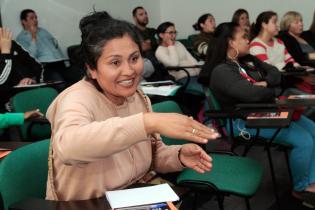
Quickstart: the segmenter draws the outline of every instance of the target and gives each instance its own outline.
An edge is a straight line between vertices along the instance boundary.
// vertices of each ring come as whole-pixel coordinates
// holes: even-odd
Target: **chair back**
[[[45,114],[49,106],[58,94],[58,93],[54,88],[48,87],[38,88],[25,91],[19,93],[13,96],[12,103],[12,107],[14,112],[24,112],[36,109],[38,108],[44,114]],[[50,137],[51,130],[49,124],[35,124],[32,130],[32,137],[35,139],[44,139]],[[23,139],[27,139],[27,130],[30,125],[30,122],[26,122],[20,126]]]
[[[187,39],[188,39],[191,44],[192,46],[193,44],[195,41],[195,40],[198,36],[198,34],[193,34],[189,35]]]
[[[31,197],[40,198],[45,198],[46,190],[46,186],[48,171],[48,155],[50,140],[46,138],[46,140],[39,141],[19,148],[11,153],[3,159],[0,165],[0,192],[3,200],[4,210],[7,210],[10,205],[21,200]]]
[[[206,100],[208,104],[210,110],[221,110],[221,107],[219,103],[215,97],[213,93],[209,87],[203,86],[205,97],[206,95]]]
[[[154,112],[169,113],[178,113],[182,114],[182,111],[178,104],[174,101],[162,101],[164,102],[157,103],[152,105],[153,110]],[[179,145],[187,143],[187,141],[185,140],[178,140],[170,138],[163,136],[161,136],[163,141],[166,145]]]

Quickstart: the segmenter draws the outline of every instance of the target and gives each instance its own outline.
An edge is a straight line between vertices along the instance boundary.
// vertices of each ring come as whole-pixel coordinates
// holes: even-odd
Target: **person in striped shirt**
[[[252,32],[255,38],[251,41],[250,46],[250,54],[255,56],[261,60],[277,67],[279,71],[284,71],[284,68],[290,63],[292,63],[294,67],[301,67],[293,58],[288,52],[283,42],[278,38],[276,38],[279,32],[278,21],[277,14],[272,11],[265,11],[258,15],[256,22],[253,27]]]

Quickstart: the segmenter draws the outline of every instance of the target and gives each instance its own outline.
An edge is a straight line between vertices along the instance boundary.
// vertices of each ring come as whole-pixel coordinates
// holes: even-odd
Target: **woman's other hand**
[[[181,147],[179,155],[179,158],[182,164],[186,167],[191,168],[198,172],[199,173],[203,173],[207,171],[210,171],[212,167],[212,158],[199,146],[195,144],[186,144]]]
[[[24,120],[29,120],[27,119],[42,117],[44,116],[43,113],[41,113],[39,109],[35,109],[37,110],[28,111],[24,113]]]
[[[19,85],[26,85],[35,84],[36,82],[36,81],[30,78],[26,78],[28,77],[24,78],[19,82]]]
[[[265,81],[259,81],[261,82],[256,82],[252,85],[258,86],[265,87],[267,87],[267,82]]]
[[[170,39],[169,38],[166,42],[166,45],[169,46],[174,46],[175,45],[175,41],[174,41]]]
[[[11,50],[12,42],[12,36],[13,36],[11,31],[6,28],[0,28],[0,45],[1,53],[4,54],[9,54]]]
[[[209,139],[215,139],[220,136],[213,128],[209,128],[190,117],[181,114],[173,113],[151,113],[144,113],[144,120],[145,128],[147,133],[158,133],[164,136],[177,139],[182,139],[194,142],[203,144],[207,143]]]

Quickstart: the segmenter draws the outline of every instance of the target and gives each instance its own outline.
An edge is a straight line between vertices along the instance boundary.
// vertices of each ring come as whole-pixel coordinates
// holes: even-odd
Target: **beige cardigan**
[[[134,183],[146,174],[151,166],[152,156],[151,142],[146,133],[143,120],[143,113],[146,112],[146,105],[141,95],[137,93],[127,99],[123,105],[118,106],[109,101],[106,97],[87,81],[81,80],[61,93],[50,106],[47,113],[47,117],[52,125],[53,170],[53,183],[48,178],[47,185],[46,199],[52,200],[56,199],[61,200],[81,200],[100,197],[104,196],[104,191],[109,190],[120,189]],[[178,152],[181,146],[166,146],[159,140],[157,144],[156,157],[154,161],[156,171],[161,173],[178,171],[182,169],[181,165],[178,158]],[[54,188],[57,195],[57,199],[53,193],[52,188]]]

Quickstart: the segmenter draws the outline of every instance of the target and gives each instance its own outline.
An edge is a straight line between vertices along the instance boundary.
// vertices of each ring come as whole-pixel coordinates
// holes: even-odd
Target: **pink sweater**
[[[81,80],[61,93],[50,106],[47,113],[47,117],[51,123],[52,129],[53,167],[53,185],[48,178],[47,186],[46,199],[53,200],[52,185],[54,187],[58,200],[81,200],[100,197],[104,196],[104,192],[108,190],[121,189],[137,181],[147,173],[150,167],[152,160],[152,155],[151,142],[144,128],[143,113],[147,111],[144,101],[138,93],[128,98],[123,105],[117,106],[111,102],[91,84],[85,80]],[[156,157],[154,161],[156,171],[162,173],[183,170],[178,158],[178,152],[181,146],[166,146],[159,140],[157,144]]]

